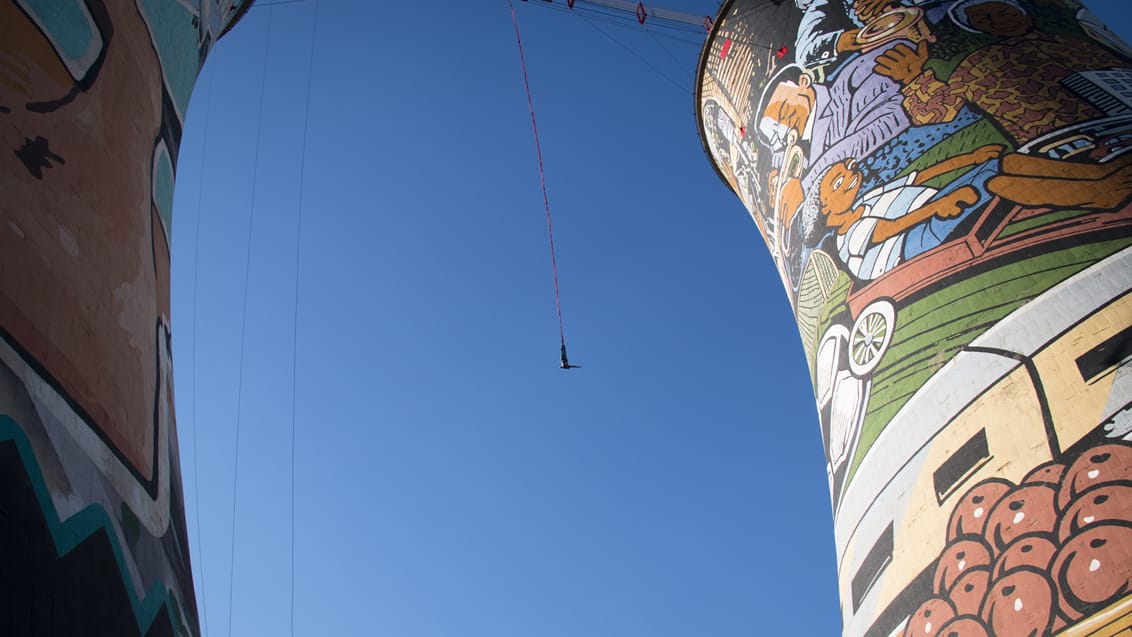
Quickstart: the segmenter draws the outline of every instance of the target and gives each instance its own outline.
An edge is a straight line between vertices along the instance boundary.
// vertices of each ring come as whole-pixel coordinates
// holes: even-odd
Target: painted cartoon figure
[[[776,152],[783,151],[803,138],[813,111],[816,98],[815,91],[809,75],[801,74],[797,81],[787,79],[776,85],[761,115],[759,130],[769,147]]]
[[[805,69],[817,69],[835,62],[839,57],[862,49],[860,33],[893,6],[900,3],[890,0],[795,0],[796,7],[804,13],[795,41],[796,58]]]
[[[966,177],[941,190],[923,184],[952,170],[985,164],[967,175],[977,177],[992,172],[987,164],[1002,153],[1003,147],[996,145],[988,145],[966,154],[950,158],[921,171],[912,173],[858,197],[863,177],[857,161],[850,159],[836,163],[822,175],[808,205],[815,207],[827,226],[835,232],[838,255],[851,273],[862,281],[874,279],[903,261],[942,243],[965,214],[985,197]],[[930,222],[942,220],[933,227]],[[920,225],[919,233],[911,231]]]
[[[808,190],[814,179],[835,162],[850,158],[864,159],[908,129],[912,124],[905,110],[901,85],[889,77],[874,71],[880,59],[897,46],[908,48],[935,42],[936,38],[927,23],[924,10],[918,7],[894,7],[878,15],[856,33],[855,40],[860,52],[850,57],[814,87],[816,106],[809,128],[811,141],[810,154],[811,160],[803,183]]]
[[[925,66],[930,55],[924,41],[914,48],[901,43],[878,58],[874,71],[901,83],[905,109],[915,124],[925,125],[952,121],[966,105],[974,107],[997,125],[1006,137],[1021,146],[1084,121],[1103,120],[1108,114],[1099,106],[1066,85],[1080,74],[1126,67],[1128,62],[1086,40],[1036,30],[1033,19],[1017,0],[961,0],[950,7],[949,14],[955,23],[968,32],[997,36],[1001,40],[966,55],[945,81]],[[1088,163],[1053,160],[1035,155],[1009,156],[1003,163],[1003,174],[987,185],[993,193],[1028,207],[1055,206],[1113,210],[1132,197],[1132,159],[1126,156],[1103,167]],[[986,73],[987,68],[1026,68],[1025,73]],[[1095,145],[1106,141],[1084,139],[1083,144]]]
[[[825,456],[833,511],[844,634],[848,637],[888,635],[1084,636],[1106,622],[1106,636],[1132,628],[1130,486],[1075,482],[1117,465],[1111,439],[1132,437],[1132,358],[1128,355],[1132,237],[1132,50],[1072,0],[730,0],[711,37],[734,47],[727,57],[712,47],[701,61],[700,97],[706,148],[718,163],[728,147],[714,139],[712,100],[725,103],[737,130],[746,130],[761,196],[754,203],[738,192],[767,242],[786,289],[810,370]],[[761,62],[755,43],[774,43],[792,34],[794,48],[777,62]],[[719,162],[716,171],[730,184],[733,167]],[[745,58],[734,52],[738,43],[751,43]]]
[[[927,42],[920,42],[915,49],[905,45],[896,46],[877,61],[876,72],[896,80],[902,85],[905,107],[916,124],[940,123],[954,118],[964,105],[971,104],[984,113],[1019,145],[1055,129],[1086,119],[1101,117],[1105,113],[1063,86],[1061,81],[1078,71],[1125,65],[1124,61],[1079,39],[1035,30],[1033,20],[1016,0],[962,0],[951,7],[950,14],[955,22],[968,31],[1000,37],[1000,41],[967,54],[946,80],[938,78],[933,70],[924,70],[929,56]],[[1028,68],[1026,73],[1011,74],[983,72],[983,68]]]

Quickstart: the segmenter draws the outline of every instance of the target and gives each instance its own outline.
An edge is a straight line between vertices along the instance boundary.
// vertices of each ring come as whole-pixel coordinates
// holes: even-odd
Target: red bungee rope
[[[577,367],[569,364],[566,354],[563,323],[560,299],[555,250],[545,176],[530,88],[525,63],[516,13],[512,1],[507,0],[513,21],[530,115],[537,155],[540,180],[544,202],[553,274],[556,306],[560,332],[561,356],[561,368],[566,369]]]

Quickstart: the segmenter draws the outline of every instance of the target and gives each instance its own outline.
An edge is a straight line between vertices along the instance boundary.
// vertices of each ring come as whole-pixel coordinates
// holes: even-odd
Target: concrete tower
[[[730,0],[723,5],[700,62],[697,108],[702,140],[720,176],[748,209],[777,264],[810,369],[827,461],[844,632],[848,636],[1132,635],[1132,227],[1132,51],[1076,0]]]
[[[182,496],[170,359],[169,254],[174,175],[182,127],[194,81],[212,44],[246,12],[252,0],[0,0],[0,635],[200,635]]]

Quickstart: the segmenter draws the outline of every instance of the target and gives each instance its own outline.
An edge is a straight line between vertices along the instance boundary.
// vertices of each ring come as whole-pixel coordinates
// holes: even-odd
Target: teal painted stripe
[[[159,579],[153,579],[143,601],[139,600],[135,591],[126,566],[123,552],[108,514],[101,506],[94,504],[87,506],[65,521],[60,520],[29,442],[19,425],[9,416],[0,414],[0,442],[13,441],[16,446],[52,536],[58,556],[62,557],[100,529],[105,530],[108,537],[141,634],[148,632],[163,605],[174,629],[179,630],[179,623],[174,620],[169,606],[170,594]]]
[[[94,37],[94,27],[78,0],[19,0],[28,12],[32,13],[60,49],[60,53],[73,62],[81,62],[90,50]]]
[[[172,213],[175,181],[174,170],[168,148],[162,143],[158,148],[154,171],[153,184],[154,202],[165,225],[166,231],[171,238],[172,226]]]
[[[192,90],[199,72],[198,45],[198,31],[193,25],[194,14],[179,3],[166,0],[143,0],[140,4],[143,10],[145,19],[159,53],[163,73],[172,98],[181,117],[185,116]]]

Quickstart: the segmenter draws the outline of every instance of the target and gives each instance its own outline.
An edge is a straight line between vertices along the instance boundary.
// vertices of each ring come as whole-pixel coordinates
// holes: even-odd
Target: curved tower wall
[[[0,486],[0,634],[199,635],[200,631],[190,565],[174,414],[170,338],[169,255],[174,175],[183,122],[195,79],[213,42],[247,10],[251,0],[1,0],[0,5]]]
[[[1132,624],[1132,269],[1132,50],[1075,0],[732,0],[724,4],[701,58],[696,111],[705,148],[719,175],[748,208],[779,270],[810,369],[827,461],[844,635],[1123,635]]]

